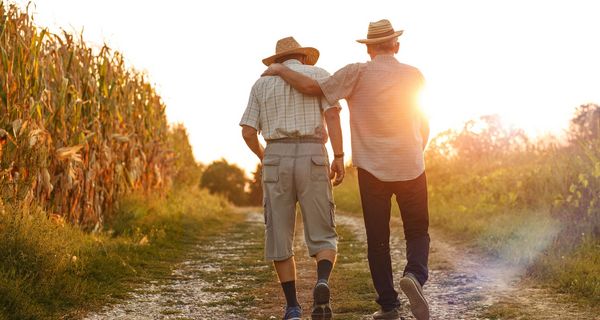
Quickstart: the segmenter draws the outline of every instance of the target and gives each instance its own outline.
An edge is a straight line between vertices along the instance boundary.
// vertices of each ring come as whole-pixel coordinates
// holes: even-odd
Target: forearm
[[[278,75],[282,78],[295,89],[305,94],[313,96],[319,96],[323,95],[321,88],[316,80],[312,78],[301,73],[296,72],[283,65],[278,71]]]
[[[264,148],[260,143],[258,139],[258,136],[254,136],[253,138],[245,138],[245,141],[247,145],[254,154],[262,161],[262,160],[264,156]]]
[[[335,108],[330,108],[326,113],[326,117],[325,117],[328,129],[330,140],[334,154],[343,154],[343,140],[341,128],[341,124],[339,115],[339,111]]]
[[[264,156],[264,148],[261,144],[258,138],[258,136],[256,130],[245,127],[242,132],[243,137],[246,144],[253,153],[262,161],[262,160]]]

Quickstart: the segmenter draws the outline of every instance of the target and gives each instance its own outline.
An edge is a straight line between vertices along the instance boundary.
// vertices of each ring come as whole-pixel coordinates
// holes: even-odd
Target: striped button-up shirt
[[[403,181],[415,179],[424,172],[423,141],[421,134],[421,126],[426,120],[420,110],[418,100],[419,93],[424,83],[424,78],[417,68],[398,62],[392,55],[379,55],[367,63],[348,64],[330,77],[317,80],[327,100],[332,104],[342,98],[347,100],[350,116],[352,159],[354,165],[369,172],[382,181]]]
[[[252,88],[246,109],[239,124],[253,127],[261,133],[265,140],[269,140],[293,137],[313,137],[325,139],[326,135],[323,112],[332,107],[341,108],[337,102],[330,104],[322,97],[314,97],[303,95],[277,76],[268,76],[259,78]],[[318,67],[301,64],[298,60],[293,59],[283,62],[287,67],[316,79],[329,76],[328,72]]]

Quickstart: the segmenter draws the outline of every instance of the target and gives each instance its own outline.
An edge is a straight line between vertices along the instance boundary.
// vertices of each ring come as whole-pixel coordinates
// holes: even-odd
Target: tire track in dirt
[[[503,263],[490,257],[473,252],[452,244],[433,229],[431,233],[430,278],[424,288],[424,292],[430,304],[432,319],[488,319],[482,315],[487,308],[497,303],[508,305],[520,310],[518,315],[511,316],[510,319],[532,319],[547,320],[570,319],[600,319],[598,315],[588,308],[562,302],[561,296],[544,289],[527,287],[522,281],[524,271],[521,267]],[[391,247],[396,285],[400,279],[405,262],[405,245],[400,218],[392,218],[392,228]],[[367,241],[362,218],[346,215],[338,215],[336,219],[340,223],[354,230],[356,236]],[[414,319],[410,313],[407,301],[402,294],[404,319]]]

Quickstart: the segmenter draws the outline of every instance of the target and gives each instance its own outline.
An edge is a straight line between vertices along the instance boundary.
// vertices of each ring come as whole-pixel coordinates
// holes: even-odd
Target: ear
[[[397,42],[396,41],[394,49],[394,53],[397,54],[399,52],[400,44],[401,43]]]

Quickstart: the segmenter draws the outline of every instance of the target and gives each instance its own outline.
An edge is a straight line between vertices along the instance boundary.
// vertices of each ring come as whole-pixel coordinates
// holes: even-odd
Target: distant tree
[[[600,105],[591,103],[582,105],[577,108],[573,117],[570,121],[569,136],[570,142],[585,140],[594,140],[600,138]]]
[[[229,164],[225,159],[221,159],[210,164],[206,169],[202,175],[200,186],[206,188],[212,193],[216,194],[220,194],[224,196],[235,205],[243,205],[247,203],[247,196],[245,192],[245,187],[248,181],[243,170],[234,164]]]
[[[259,163],[256,168],[256,170],[252,173],[253,177],[249,184],[248,203],[251,205],[262,206],[263,199],[262,178],[262,164]]]
[[[436,163],[447,159],[451,159],[456,157],[457,152],[453,145],[453,143],[456,139],[458,132],[452,129],[448,129],[438,134],[432,139],[429,142],[425,154],[427,163]]]
[[[181,185],[189,186],[190,185],[196,185],[200,182],[200,178],[202,173],[202,166],[196,162],[191,145],[190,145],[187,131],[183,124],[175,124],[170,130],[168,136],[168,140],[172,155],[173,155],[173,164],[174,175],[173,179],[176,186]]]
[[[505,127],[498,115],[487,115],[479,118],[470,120],[466,122],[461,131],[451,130],[444,131],[432,139],[428,147],[427,154],[428,160],[457,158],[463,160],[478,160],[482,158],[488,158],[495,157],[515,151],[522,150],[528,146],[528,139],[523,130],[519,129]]]

